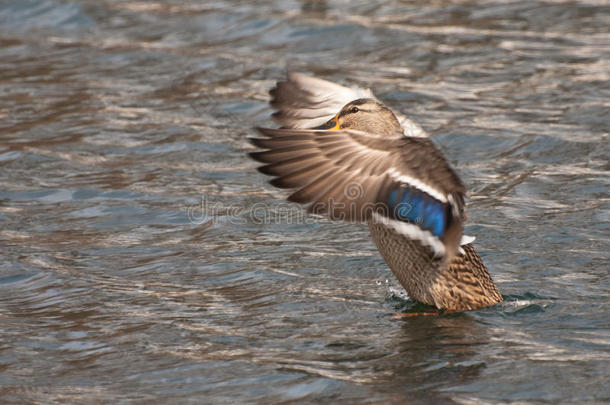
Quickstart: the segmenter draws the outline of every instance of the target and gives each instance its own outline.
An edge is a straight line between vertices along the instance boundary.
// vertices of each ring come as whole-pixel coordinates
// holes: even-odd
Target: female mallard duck
[[[309,203],[308,212],[326,215],[331,219],[366,222],[380,253],[412,299],[448,311],[466,311],[490,306],[504,300],[471,243],[475,239],[463,235],[465,186],[444,157],[419,126],[403,116],[397,115],[375,98],[369,90],[353,89],[301,74],[291,73],[272,90],[271,106],[277,110],[272,116],[282,127],[278,129],[258,128],[265,138],[251,138],[253,144],[266,150],[249,154],[264,165],[258,171],[276,177],[271,183],[276,187],[296,189],[287,200],[302,203]]]

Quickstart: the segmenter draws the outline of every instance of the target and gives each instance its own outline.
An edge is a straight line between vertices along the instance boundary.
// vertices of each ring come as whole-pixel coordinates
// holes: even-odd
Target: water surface
[[[0,4],[0,344],[0,395],[3,403],[449,403],[601,403],[610,400],[609,203],[610,7],[601,1],[421,2],[268,1],[96,1],[6,0]],[[495,307],[470,313],[394,320],[393,315],[412,307],[371,242],[365,225],[326,222],[303,215],[299,207],[282,202],[287,194],[270,186],[246,156],[254,125],[270,125],[267,91],[289,69],[307,72],[332,80],[369,87],[383,100],[424,126],[469,187],[467,233],[477,235],[476,246],[507,300]]]

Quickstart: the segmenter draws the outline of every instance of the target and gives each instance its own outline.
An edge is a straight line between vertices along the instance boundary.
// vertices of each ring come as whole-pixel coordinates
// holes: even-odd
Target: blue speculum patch
[[[446,222],[445,208],[443,203],[423,192],[413,188],[403,187],[394,189],[390,192],[388,202],[389,208],[393,213],[393,217],[399,220],[419,225],[422,229],[430,231],[434,235],[440,238],[444,234]]]

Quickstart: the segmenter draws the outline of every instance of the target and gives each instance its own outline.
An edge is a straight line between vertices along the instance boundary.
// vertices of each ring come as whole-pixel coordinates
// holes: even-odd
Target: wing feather
[[[272,97],[270,104],[276,111],[271,118],[283,127],[296,129],[313,128],[323,124],[333,117],[344,106],[350,102],[360,98],[376,98],[370,90],[358,87],[349,87],[300,73],[293,72],[287,74],[286,80],[277,82],[276,87],[269,92]],[[394,111],[403,129],[404,135],[415,137],[427,137],[426,132],[416,123],[409,119],[404,115]]]
[[[259,170],[277,177],[271,183],[277,187],[295,189],[288,200],[310,205],[308,211],[326,215],[333,219],[355,221],[370,221],[374,211],[391,221],[402,221],[416,224],[429,233],[429,238],[438,238],[447,247],[446,252],[456,252],[462,233],[462,221],[465,187],[442,154],[429,139],[412,137],[388,138],[353,130],[339,130],[327,131],[315,130],[258,128],[259,132],[266,137],[252,139],[253,144],[269,150],[251,153],[252,158],[267,164]]]
[[[312,128],[322,124],[330,119],[346,104],[359,98],[375,98],[370,90],[355,87],[353,88],[347,87],[328,81],[299,73],[289,73],[286,80],[278,82],[275,88],[270,91],[272,98],[270,105],[278,111],[271,116],[273,120],[285,128]]]

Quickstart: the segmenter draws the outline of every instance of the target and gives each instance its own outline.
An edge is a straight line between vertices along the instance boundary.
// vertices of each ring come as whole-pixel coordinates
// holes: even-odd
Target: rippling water
[[[0,393],[1,403],[236,403],[546,403],[599,403],[610,400],[609,162],[610,102],[610,6],[604,1],[405,2],[281,1],[87,1],[6,0],[0,3]],[[308,72],[343,83],[369,86],[384,101],[422,124],[469,184],[469,233],[477,236],[476,245],[507,300],[492,308],[463,314],[395,320],[392,316],[412,306],[374,248],[365,226],[305,217],[298,207],[281,202],[286,194],[271,187],[246,157],[254,125],[270,125],[267,91],[288,69]]]

